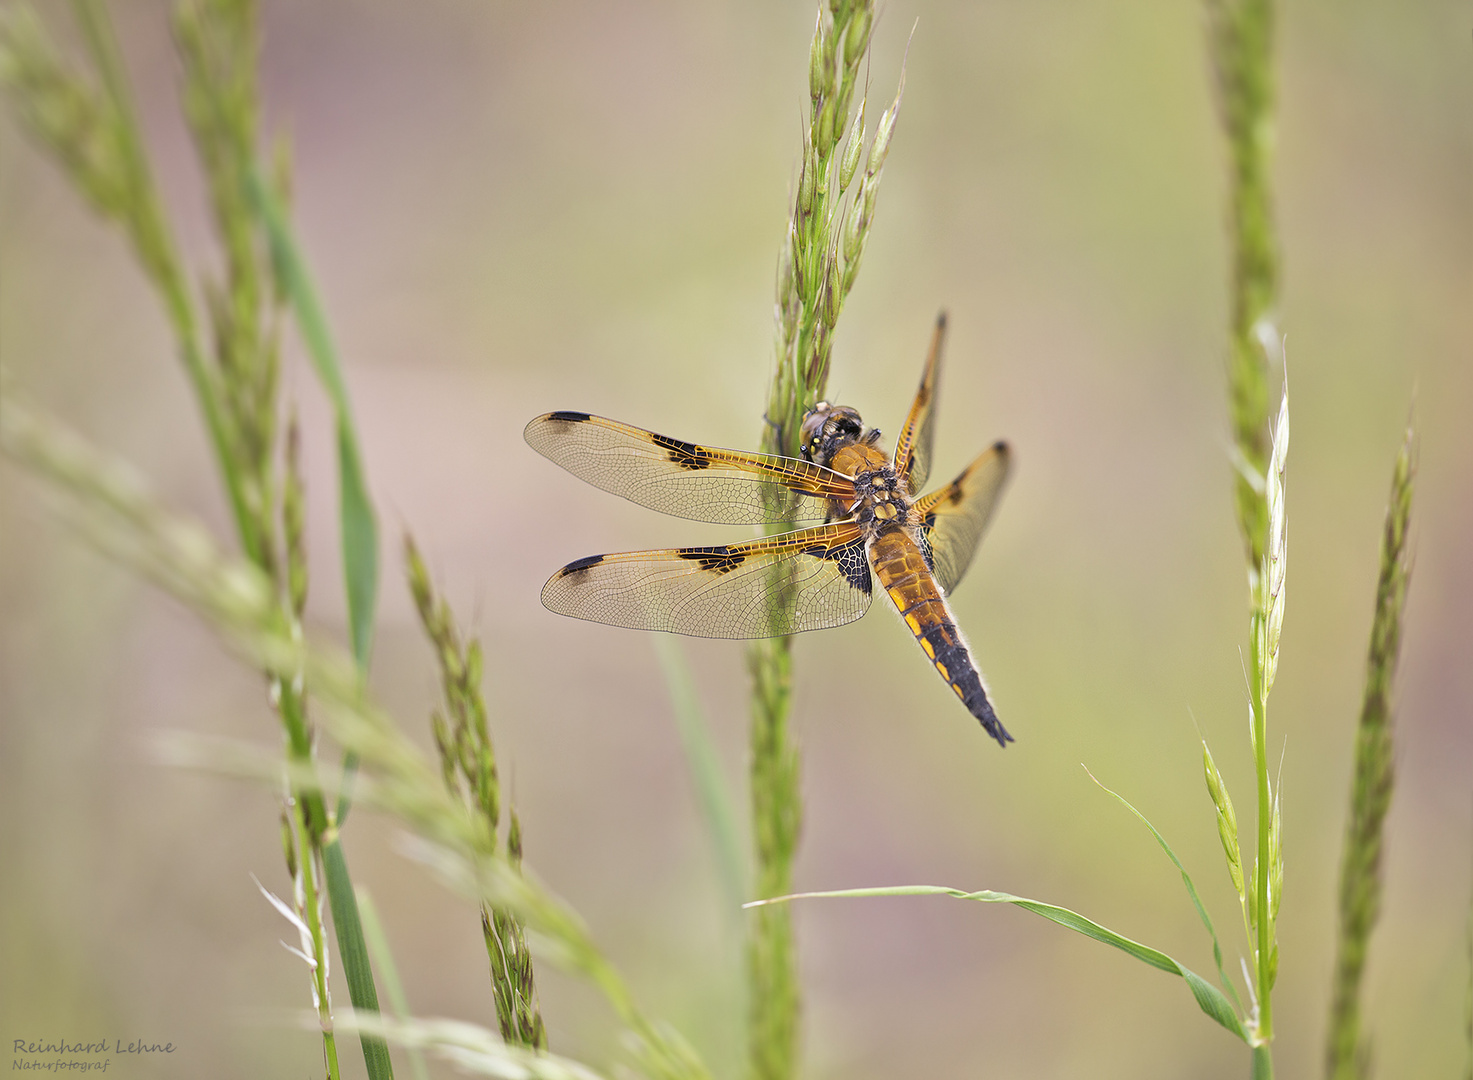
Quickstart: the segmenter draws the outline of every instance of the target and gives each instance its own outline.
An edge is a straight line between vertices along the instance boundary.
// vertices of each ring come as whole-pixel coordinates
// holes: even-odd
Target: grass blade
[[[376,519],[366,486],[346,385],[323,311],[305,263],[280,203],[255,168],[246,177],[251,198],[263,225],[277,273],[292,306],[312,364],[330,398],[335,411],[340,490],[340,524],[352,654],[365,672],[371,655],[374,612],[377,596],[379,545]]]
[[[323,862],[332,919],[352,1003],[359,1012],[378,1011],[378,1001],[373,974],[350,876],[340,840],[323,846]],[[386,1043],[380,1037],[362,1033],[360,1039],[370,1080],[392,1080],[393,1073]]]
[[[911,885],[800,893],[774,899],[753,901],[746,907],[755,907],[801,899],[940,895],[986,903],[1007,903],[1022,908],[1092,939],[1116,948],[1155,968],[1181,976],[1187,983],[1201,1010],[1223,1027],[1244,1041],[1248,1041],[1248,1033],[1230,1001],[1221,991],[1165,953],[1117,933],[1069,909],[1027,898],[990,890],[972,892],[941,886]]]
[[[1220,979],[1238,1011],[1242,1011],[1242,1005],[1233,983],[1225,973],[1220,943],[1213,924],[1197,892],[1190,876],[1168,843],[1152,823],[1125,798],[1099,781],[1086,767],[1085,771],[1099,787],[1118,801],[1149,829],[1162,849],[1178,870],[1195,908],[1212,941],[1214,960]]]

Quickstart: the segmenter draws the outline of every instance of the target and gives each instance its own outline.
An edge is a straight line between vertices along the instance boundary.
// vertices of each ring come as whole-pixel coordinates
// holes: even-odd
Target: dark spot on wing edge
[[[699,562],[702,569],[719,574],[729,573],[746,561],[747,555],[743,553],[735,553],[725,546],[717,547],[697,547],[677,549],[676,554],[681,558]]]
[[[549,422],[563,424],[584,423],[591,419],[591,415],[585,412],[569,411],[555,411],[548,414],[546,418]]]
[[[701,448],[691,443],[656,434],[651,437],[654,443],[667,451],[667,455],[670,461],[683,468],[691,470],[700,470],[710,467],[710,456]]]

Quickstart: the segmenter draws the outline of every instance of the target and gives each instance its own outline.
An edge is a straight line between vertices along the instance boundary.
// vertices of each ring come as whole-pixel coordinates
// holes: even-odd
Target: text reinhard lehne
[[[30,1055],[45,1054],[138,1054],[173,1053],[177,1049],[172,1042],[160,1043],[151,1043],[140,1039],[126,1042],[122,1039],[102,1040],[95,1042],[49,1042],[41,1040],[14,1039],[13,1044],[13,1053]]]

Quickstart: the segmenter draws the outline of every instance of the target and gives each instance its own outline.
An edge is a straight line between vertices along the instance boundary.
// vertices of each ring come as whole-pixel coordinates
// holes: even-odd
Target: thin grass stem
[[[375,969],[383,980],[385,993],[397,1021],[409,1021],[411,1011],[387,935],[372,898],[366,888],[360,887],[355,890],[366,939]],[[405,1047],[413,1080],[429,1080],[422,1049],[418,1045],[409,1044]]]
[[[303,815],[300,801],[292,800],[292,819],[295,838],[295,863],[297,871],[294,887],[300,915],[308,928],[314,962],[312,967],[313,993],[324,1043],[324,1057],[329,1080],[339,1080],[339,1065],[333,1024],[328,973],[330,958],[322,923],[322,906],[318,880],[320,872],[319,849],[312,843],[310,829]]]

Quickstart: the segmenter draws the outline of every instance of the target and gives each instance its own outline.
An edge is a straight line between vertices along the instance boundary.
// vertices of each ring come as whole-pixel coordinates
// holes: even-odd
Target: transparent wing
[[[932,453],[936,396],[938,389],[940,362],[946,327],[946,316],[943,311],[938,317],[920,386],[908,416],[897,440],[893,466],[897,473],[907,479],[910,491],[917,492],[922,489],[929,475]]]
[[[700,446],[585,413],[555,411],[532,420],[523,433],[530,447],[590,484],[660,512],[683,518],[725,524],[755,524],[825,520],[830,498],[849,506],[856,498],[852,480],[832,470],[801,460]]]
[[[1006,443],[998,442],[982,454],[950,484],[916,500],[915,508],[922,518],[921,528],[923,543],[935,577],[945,592],[950,593],[967,571],[992,515],[1009,470],[1010,454]]]
[[[735,545],[669,549],[594,556],[571,563],[548,580],[541,594],[544,605],[556,613],[617,626],[715,638],[764,638],[841,625],[861,618],[871,603],[871,579],[861,527],[846,521]]]

